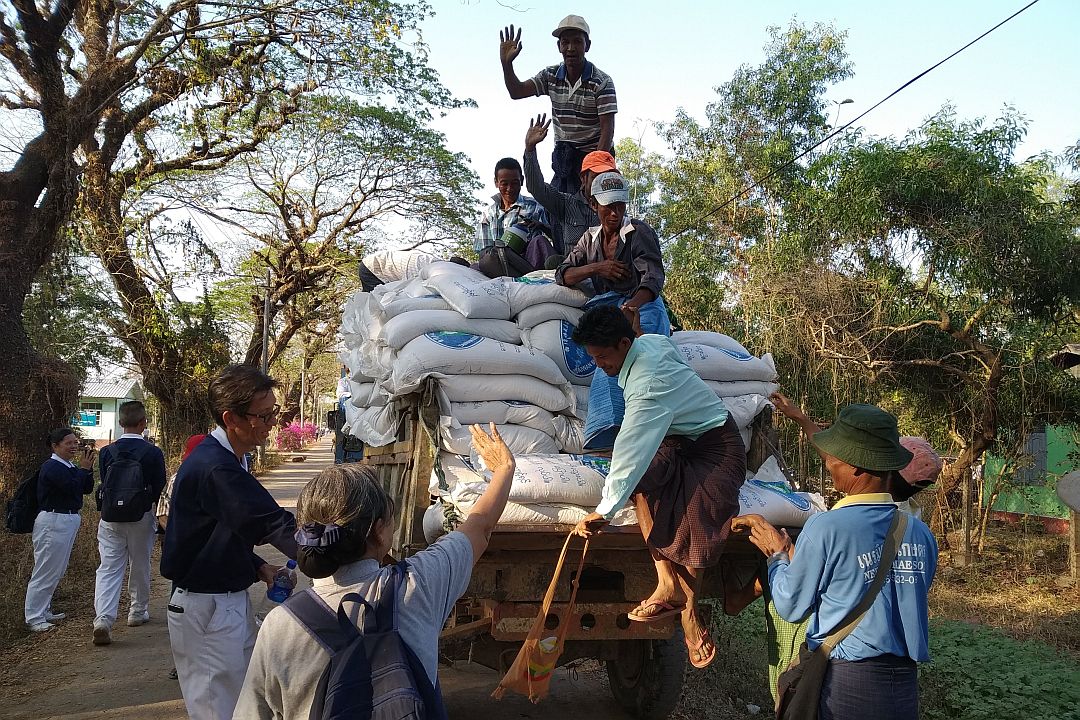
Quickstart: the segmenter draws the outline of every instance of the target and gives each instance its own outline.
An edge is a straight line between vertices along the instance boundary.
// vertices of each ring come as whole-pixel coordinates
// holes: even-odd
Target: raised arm
[[[490,436],[478,424],[470,427],[474,446],[487,467],[492,470],[493,476],[485,491],[472,507],[467,518],[458,528],[469,540],[472,547],[474,565],[486,550],[490,536],[503,512],[508,498],[516,465],[513,455],[492,423]]]
[[[521,29],[517,28],[516,35],[514,26],[511,25],[500,32],[500,59],[502,67],[505,85],[512,99],[520,99],[536,95],[536,89],[531,80],[522,81],[517,77],[512,65],[513,61],[520,53],[523,47],[520,41]]]
[[[771,394],[769,399],[780,413],[797,423],[808,439],[818,432],[821,428],[809,418],[801,408],[781,393],[778,392]]]
[[[614,136],[615,113],[599,114],[600,134],[600,138],[598,143],[597,150],[606,151],[614,154],[613,140]]]

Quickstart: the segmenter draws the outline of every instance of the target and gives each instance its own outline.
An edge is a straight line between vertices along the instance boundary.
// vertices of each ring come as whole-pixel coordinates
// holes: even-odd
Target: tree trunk
[[[5,424],[0,436],[0,494],[8,496],[20,479],[38,467],[49,456],[45,441],[48,430],[67,425],[76,406],[80,380],[65,363],[41,356],[31,345],[22,323],[23,308],[33,280],[54,251],[60,230],[69,217],[77,190],[75,166],[66,143],[51,142],[44,134],[29,143],[12,170],[0,174],[0,354],[5,368],[0,378],[0,416]]]

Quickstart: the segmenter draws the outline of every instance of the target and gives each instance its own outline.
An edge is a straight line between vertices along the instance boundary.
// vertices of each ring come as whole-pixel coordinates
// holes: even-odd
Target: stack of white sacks
[[[346,403],[345,431],[374,447],[392,443],[397,438],[408,397],[428,378],[436,379],[441,416],[439,430],[440,455],[430,489],[442,501],[434,505],[424,526],[433,532],[465,515],[486,484],[485,472],[471,447],[468,425],[494,422],[519,462],[503,524],[575,523],[598,505],[608,465],[605,459],[580,454],[594,364],[584,350],[569,339],[588,297],[577,290],[554,284],[551,272],[540,272],[518,279],[488,279],[479,272],[451,263],[432,263],[415,279],[381,285],[371,293],[356,293],[345,306],[342,328],[346,349],[340,358],[351,370],[351,398]],[[754,357],[732,338],[712,332],[681,332],[672,336],[690,364],[725,403],[747,441],[750,424],[778,386],[771,356]],[[627,507],[616,519],[616,524],[635,523],[634,511]]]

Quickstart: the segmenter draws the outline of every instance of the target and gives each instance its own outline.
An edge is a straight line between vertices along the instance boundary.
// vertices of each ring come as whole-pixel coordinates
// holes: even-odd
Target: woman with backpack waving
[[[296,594],[268,615],[261,628],[233,718],[269,719],[310,717],[350,717],[362,708],[377,705],[371,717],[377,719],[392,706],[394,718],[446,718],[437,681],[438,638],[444,623],[470,582],[473,565],[486,549],[489,537],[505,507],[515,467],[514,457],[492,424],[490,436],[476,425],[471,428],[475,448],[493,475],[488,487],[459,528],[400,564],[379,567],[390,549],[395,529],[393,500],[384,492],[372,467],[355,464],[337,465],[322,471],[303,488],[297,502],[298,567],[314,580],[312,590]],[[352,682],[337,684],[338,675],[352,676]]]
[[[24,609],[26,622],[32,632],[43,632],[55,627],[53,621],[63,619],[64,613],[53,613],[51,609],[52,596],[61,578],[65,574],[76,535],[81,523],[82,496],[92,492],[94,482],[92,470],[94,459],[94,448],[80,448],[79,438],[72,429],[64,427],[51,431],[47,439],[53,455],[41,466],[38,476],[37,493],[39,511],[35,519],[32,536],[34,551],[34,566],[28,586]]]

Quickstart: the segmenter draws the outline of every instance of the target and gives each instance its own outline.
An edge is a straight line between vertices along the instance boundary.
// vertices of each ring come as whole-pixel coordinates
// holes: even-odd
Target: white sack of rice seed
[[[515,454],[516,466],[509,499],[519,503],[567,503],[584,506],[594,507],[601,501],[604,482],[610,467],[610,459],[587,455],[551,454]],[[490,471],[483,467],[482,459],[471,460],[473,466],[482,468],[485,479],[489,479]]]
[[[351,434],[351,428],[361,410],[350,403],[344,403],[343,406],[345,417],[342,427],[342,432],[345,434]]]
[[[541,351],[519,345],[513,345],[465,333],[437,332],[417,337],[402,348],[393,364],[391,375],[385,386],[395,395],[414,391],[423,379],[430,376],[467,375],[490,376],[494,375],[521,374],[531,376],[552,385],[562,385],[566,382],[557,365]],[[514,398],[483,398],[488,399],[518,399]]]
[[[349,434],[360,439],[366,444],[373,447],[380,447],[394,442],[397,438],[399,428],[402,415],[396,403],[391,403],[384,406],[358,409],[354,419],[350,424]],[[346,403],[346,414],[347,418],[350,404]]]
[[[770,404],[767,397],[760,395],[754,394],[721,398],[730,415],[740,430],[749,427],[760,411]]]
[[[386,405],[391,399],[388,393],[380,386],[376,383],[359,383],[350,381],[351,396],[350,400],[351,404],[358,408],[381,407]]]
[[[590,386],[582,385],[572,385],[575,398],[575,406],[573,412],[574,416],[583,421],[587,418],[590,390]]]
[[[383,305],[383,312],[388,321],[405,313],[428,311],[451,311],[450,305],[439,295],[433,293],[420,297],[415,297],[404,296],[395,298]]]
[[[582,309],[556,303],[541,303],[521,310],[515,315],[515,320],[519,328],[523,330],[534,327],[544,322],[555,320],[565,320],[576,327],[583,313]]]
[[[521,344],[521,332],[515,323],[505,320],[483,319],[469,319],[452,310],[419,310],[400,314],[388,320],[383,327],[377,341],[398,350],[414,339],[424,334],[436,332],[454,332],[465,333],[517,345]]]
[[[515,453],[516,468],[509,496],[510,501],[521,503],[541,502],[546,503],[568,503],[593,508],[600,502],[605,478],[610,466],[609,459],[585,455]],[[463,453],[452,455],[445,452],[440,454],[440,466],[443,473],[443,483],[434,477],[435,490],[452,498],[454,502],[474,500],[483,492],[491,475],[478,458],[473,458]]]
[[[463,403],[453,402],[449,404],[449,417],[445,418],[451,425],[468,426],[474,424],[486,425],[488,423],[520,425],[542,431],[551,436],[555,437],[555,414],[538,406],[518,401],[481,401]]]
[[[440,261],[429,264],[422,268],[419,274],[419,278],[424,281],[443,276],[451,276],[466,280],[470,280],[474,282],[482,282],[490,279],[481,272],[470,267],[447,261]]]
[[[367,292],[357,292],[346,303],[342,316],[341,333],[347,347],[359,347],[371,338],[377,336],[380,331],[385,320],[381,307]]]
[[[562,286],[552,280],[522,277],[514,279],[508,285],[508,295],[512,316],[516,316],[525,309],[541,303],[556,303],[561,305],[581,308],[588,300],[588,296],[576,288]]]
[[[672,341],[677,345],[691,344],[730,350],[746,355],[750,354],[746,348],[735,339],[721,333],[706,331],[678,331],[671,334]]]
[[[555,430],[555,439],[562,453],[579,454],[584,452],[585,439],[584,434],[584,419],[565,415],[559,415],[554,418],[553,423]]]
[[[587,386],[591,384],[593,374],[596,368],[594,361],[582,346],[572,340],[572,334],[576,326],[565,320],[552,320],[522,331],[522,339],[526,345],[539,350],[554,361],[568,381],[574,384]]]
[[[774,381],[777,375],[771,354],[767,353],[760,358],[733,350],[693,344],[684,344],[677,346],[689,365],[702,379],[718,381],[755,380],[769,382]]]
[[[515,456],[529,454],[558,454],[559,450],[553,437],[545,432],[524,426],[511,424],[497,425],[496,427],[508,447]],[[471,434],[469,427],[441,427],[439,432],[442,449],[458,455],[468,455],[473,451]]]
[[[507,279],[503,278],[479,281],[451,274],[437,276],[425,281],[426,286],[440,295],[455,310],[466,317],[510,320],[511,314],[507,291]]]
[[[392,350],[384,347],[380,348],[373,343],[368,342],[362,349],[353,349],[353,360],[354,364],[350,365],[351,379],[356,382],[363,383],[380,381],[388,376],[394,360],[394,354]]]
[[[761,395],[768,397],[779,389],[779,385],[773,382],[755,381],[741,381],[721,382],[709,380],[704,380],[705,384],[719,397],[723,398],[747,395]]]
[[[364,352],[358,349],[350,349],[348,352],[348,362],[345,363],[349,370],[351,380],[358,383],[368,383],[377,380],[374,376],[367,373],[362,368],[366,367],[370,368],[370,363],[366,358]]]
[[[822,496],[816,493],[793,492],[779,468],[775,457],[769,457],[755,473],[755,477],[747,480],[739,490],[740,514],[752,513],[761,515],[770,523],[777,526],[802,527],[812,515],[827,510]]]
[[[552,412],[560,412],[571,407],[573,395],[570,390],[572,386],[565,382],[559,385],[553,385],[527,375],[453,375],[440,378],[438,387],[447,402],[472,402],[489,400],[516,401],[532,404]]]
[[[593,509],[570,504],[539,503],[527,504],[507,502],[504,510],[498,521],[499,526],[552,525],[570,526],[575,525]],[[447,532],[447,522],[445,517],[446,505],[450,501],[445,499],[429,507],[424,517],[425,538],[430,544]],[[621,509],[609,524],[616,527],[633,526],[637,524],[636,511],[631,507]],[[449,503],[453,508],[457,523],[463,522],[475,503],[475,501],[457,504]]]

